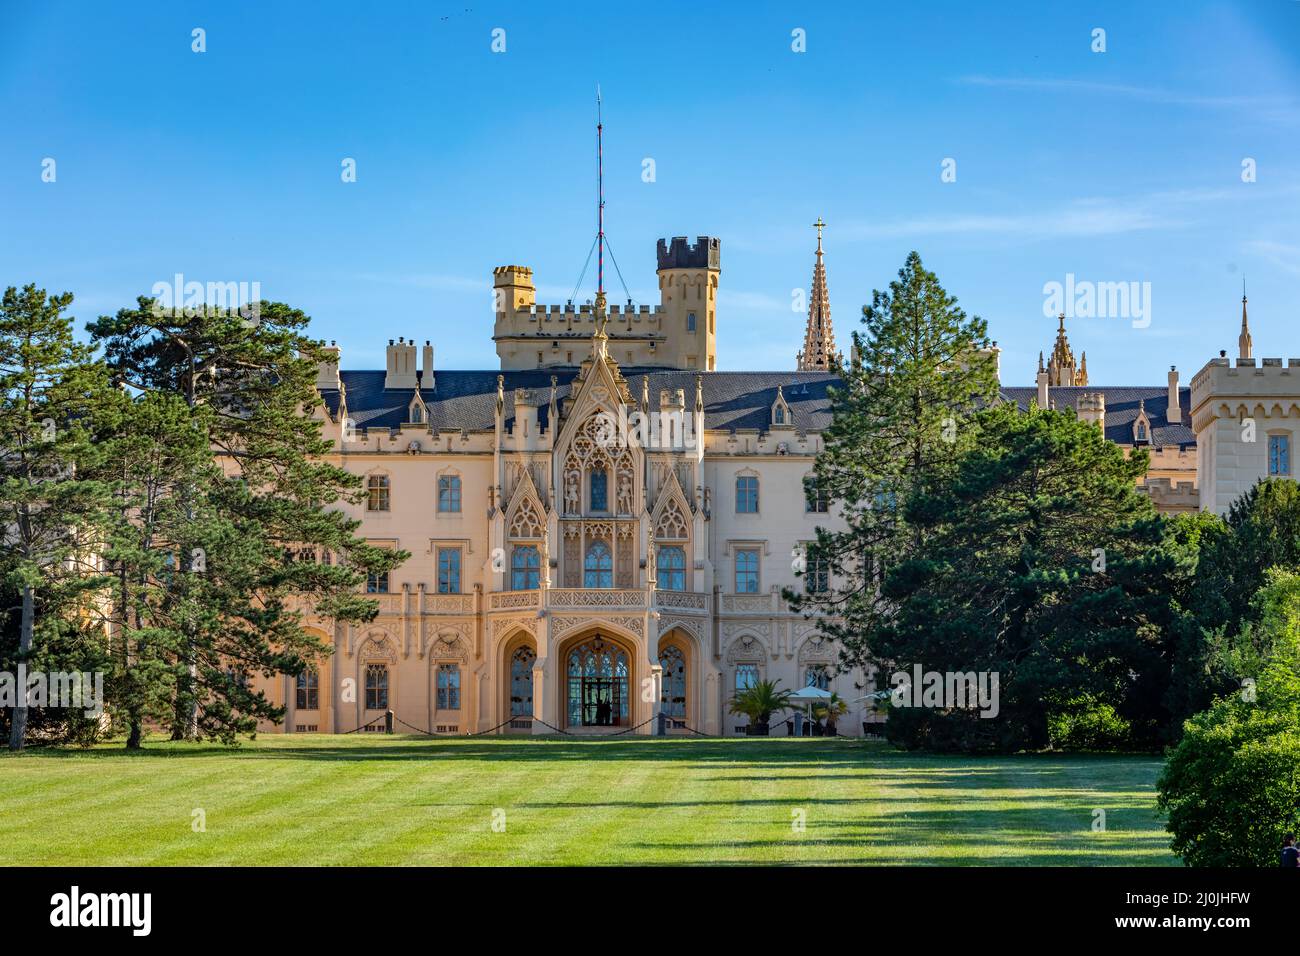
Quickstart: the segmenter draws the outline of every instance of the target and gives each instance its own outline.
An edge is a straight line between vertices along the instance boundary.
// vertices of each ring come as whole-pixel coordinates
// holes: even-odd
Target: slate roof
[[[1050,397],[1058,408],[1076,408],[1079,395],[1102,393],[1105,397],[1105,436],[1117,444],[1131,445],[1133,441],[1133,424],[1137,417],[1140,403],[1144,406],[1151,427],[1152,447],[1173,446],[1195,447],[1195,434],[1190,426],[1190,387],[1179,388],[1179,403],[1181,410],[1181,423],[1168,422],[1168,387],[1128,386],[1107,387],[1103,386],[1062,386],[1050,388]],[[1015,401],[1022,410],[1037,398],[1037,387],[1002,387],[1000,391],[1005,400]]]
[[[657,409],[660,390],[684,389],[688,409],[693,407],[696,374],[702,375],[706,428],[720,430],[745,429],[768,430],[771,419],[771,407],[781,386],[797,432],[821,431],[831,423],[828,388],[839,379],[833,372],[704,372],[635,368],[620,368],[635,401],[640,399],[643,379],[649,378],[650,406]],[[433,430],[489,431],[493,429],[498,374],[504,376],[507,424],[513,421],[514,388],[529,389],[529,404],[538,406],[540,423],[547,424],[551,375],[557,378],[557,399],[562,402],[568,396],[578,368],[508,370],[436,371],[434,392],[421,391]],[[346,391],[348,414],[358,428],[397,428],[405,422],[414,389],[384,389],[385,371],[343,371],[339,373]],[[321,394],[331,415],[337,417],[340,392],[325,389]]]
[[[648,378],[651,408],[658,408],[660,390],[685,390],[688,409],[693,406],[696,374],[702,374],[706,429],[722,431],[741,429],[768,430],[779,385],[791,412],[797,432],[821,431],[831,423],[828,389],[839,377],[828,372],[704,372],[635,368],[621,368],[634,400],[639,400],[643,380]],[[498,374],[504,376],[507,424],[513,422],[514,390],[521,387],[529,390],[529,403],[539,407],[539,421],[547,425],[551,375],[557,378],[557,399],[562,402],[570,393],[578,368],[507,370],[447,370],[436,372],[434,392],[421,391],[433,430],[492,431]],[[1057,407],[1075,407],[1080,394],[1103,393],[1106,401],[1106,438],[1120,444],[1133,444],[1132,426],[1142,401],[1151,424],[1153,446],[1196,446],[1195,434],[1189,426],[1190,388],[1179,388],[1183,422],[1174,425],[1167,421],[1167,388],[1152,386],[1084,387],[1051,387],[1050,394]],[[384,389],[385,371],[341,371],[349,415],[359,428],[397,428],[405,423],[413,389]],[[1002,387],[1001,396],[1025,409],[1038,396],[1036,387]],[[331,415],[338,416],[339,391],[326,389],[321,394]]]

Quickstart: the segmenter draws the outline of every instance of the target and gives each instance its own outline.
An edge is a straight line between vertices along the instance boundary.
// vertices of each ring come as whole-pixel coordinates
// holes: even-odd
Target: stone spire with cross
[[[814,225],[818,233],[818,241],[803,349],[797,354],[797,370],[802,371],[827,371],[840,365],[840,355],[836,352],[823,256],[822,231],[826,225],[820,217]]]
[[[1253,359],[1253,344],[1248,324],[1247,309],[1247,300],[1244,276],[1243,279],[1242,313],[1241,324],[1241,331],[1239,337],[1239,359]]]

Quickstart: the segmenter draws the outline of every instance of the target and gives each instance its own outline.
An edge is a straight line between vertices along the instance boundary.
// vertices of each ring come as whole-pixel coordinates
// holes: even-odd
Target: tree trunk
[[[32,587],[26,584],[22,592],[22,608],[20,640],[18,662],[25,662],[32,648],[34,624],[34,597]],[[23,750],[28,713],[27,702],[27,688],[24,683],[17,688],[17,699],[11,729],[11,734],[9,746],[11,751]]]

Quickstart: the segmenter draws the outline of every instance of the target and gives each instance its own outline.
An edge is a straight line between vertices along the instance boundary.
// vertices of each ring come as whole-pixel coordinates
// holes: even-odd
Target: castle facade
[[[652,733],[662,712],[670,733],[743,733],[747,721],[727,709],[734,692],[767,678],[791,689],[813,685],[836,693],[850,705],[838,732],[860,734],[879,721],[864,695],[874,687],[872,674],[837,672],[837,649],[811,621],[788,612],[781,589],[827,587],[825,575],[806,565],[804,548],[835,515],[808,484],[830,415],[828,389],[839,377],[819,223],[805,340],[789,372],[716,372],[716,302],[722,263],[718,238],[658,242],[659,306],[606,306],[602,292],[592,305],[539,306],[530,268],[507,265],[494,270],[496,371],[437,370],[433,343],[390,339],[385,370],[348,371],[338,347],[319,372],[323,425],[339,462],[363,478],[367,499],[351,509],[371,543],[411,552],[406,564],[367,585],[381,610],[370,625],[310,624],[334,653],[312,673],[274,678],[267,692],[288,710],[281,732],[380,730],[390,709],[398,730],[441,734]],[[1077,368],[1064,325],[1034,387],[1004,387],[1005,400],[1074,409],[1122,447],[1149,449],[1153,466],[1143,486],[1161,511],[1222,510],[1262,475],[1290,475],[1300,412],[1300,360],[1252,359],[1244,302],[1239,359],[1213,358],[1183,387],[1174,368],[1164,386],[1091,387],[1084,357]]]

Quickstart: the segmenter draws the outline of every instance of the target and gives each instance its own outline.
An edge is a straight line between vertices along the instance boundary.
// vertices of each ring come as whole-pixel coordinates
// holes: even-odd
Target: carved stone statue
[[[578,514],[580,501],[579,486],[581,475],[577,470],[571,470],[565,473],[565,506],[567,514]]]
[[[657,559],[655,538],[651,534],[646,558],[647,582],[649,586],[654,587],[657,582]]]
[[[618,479],[617,504],[617,513],[622,514],[632,514],[633,485],[631,477],[625,472],[621,472]]]

